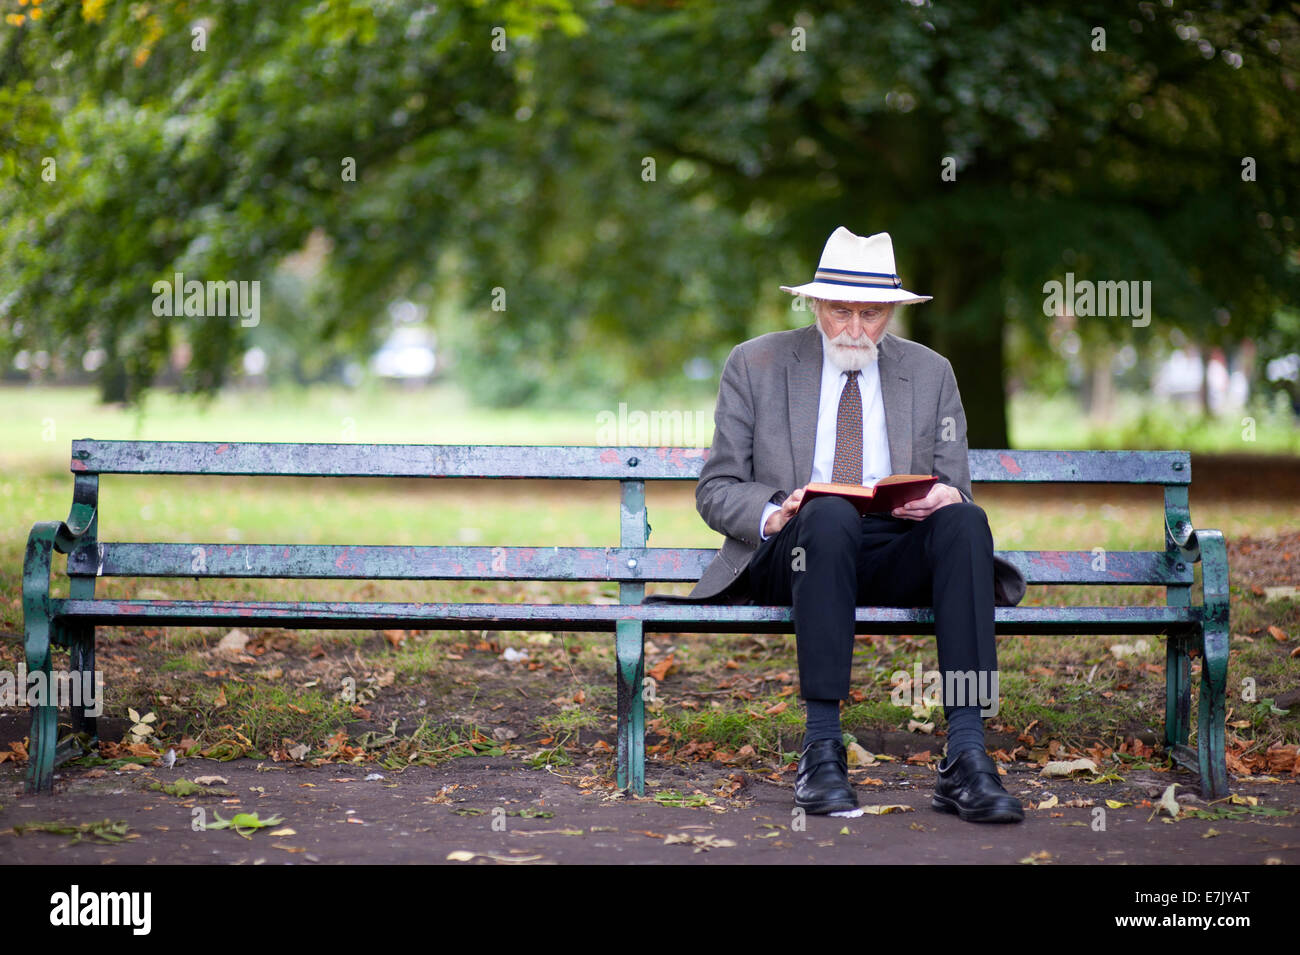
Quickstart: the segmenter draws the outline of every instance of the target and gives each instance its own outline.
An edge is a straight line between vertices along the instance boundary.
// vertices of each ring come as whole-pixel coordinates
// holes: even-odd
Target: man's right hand
[[[780,509],[774,511],[770,514],[764,527],[764,533],[769,537],[779,532],[794,515],[798,511],[805,489],[800,488],[793,491],[783,502]]]

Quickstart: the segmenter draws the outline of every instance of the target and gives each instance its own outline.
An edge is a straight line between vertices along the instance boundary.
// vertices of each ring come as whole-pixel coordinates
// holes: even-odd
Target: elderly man
[[[933,350],[885,331],[896,306],[930,300],[901,288],[888,233],[859,237],[841,226],[831,235],[812,283],[781,289],[813,300],[815,324],[760,336],[734,347],[723,370],[715,413],[715,439],[696,488],[697,509],[707,524],[727,538],[690,598],[792,606],[801,690],[807,706],[806,732],[795,785],[795,804],[812,814],[852,810],[859,804],[848,777],[839,713],[840,700],[848,698],[857,605],[933,606],[947,722],[947,754],[939,769],[932,806],[968,821],[1010,822],[1023,820],[1021,803],[1005,791],[985,749],[981,711],[996,704],[954,690],[965,686],[996,687],[995,603],[1015,605],[1025,593],[1025,580],[1014,566],[996,557],[985,512],[971,499],[965,417],[951,363]],[[886,513],[861,515],[844,497],[817,497],[801,505],[809,481],[866,484],[895,473],[933,474],[939,478],[925,497]]]

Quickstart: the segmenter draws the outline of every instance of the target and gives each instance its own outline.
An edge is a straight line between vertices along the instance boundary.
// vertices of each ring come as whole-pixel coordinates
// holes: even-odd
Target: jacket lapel
[[[898,339],[887,331],[879,343],[879,369],[881,389],[891,461],[892,473],[910,473],[912,469],[912,384],[909,370],[901,360]]]
[[[821,336],[815,324],[806,327],[796,340],[792,360],[787,366],[787,391],[793,467],[793,488],[803,487],[811,480],[820,397],[823,360]]]

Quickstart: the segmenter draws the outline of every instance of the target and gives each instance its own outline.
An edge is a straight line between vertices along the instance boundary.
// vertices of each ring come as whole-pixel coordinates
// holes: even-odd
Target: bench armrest
[[[37,522],[30,531],[24,558],[22,591],[25,646],[29,668],[42,667],[48,663],[51,613],[50,600],[52,560],[54,552],[66,553],[84,540],[94,540],[97,526],[98,475],[77,475],[74,490],[74,500],[67,520]]]
[[[1222,612],[1222,622],[1226,627],[1229,594],[1228,567],[1226,544],[1221,531],[1213,529],[1202,529],[1192,532],[1187,552],[1195,554],[1193,562],[1202,561],[1202,582],[1203,600],[1206,607],[1220,607]]]
[[[1197,535],[1197,531],[1190,521],[1180,519],[1171,523],[1166,519],[1166,527],[1169,538],[1173,544],[1181,553],[1182,557],[1190,563],[1197,563],[1200,559],[1200,543]]]
[[[1177,550],[1182,559],[1189,564],[1202,563],[1202,600],[1207,615],[1206,626],[1207,635],[1220,629],[1226,634],[1229,616],[1229,586],[1226,544],[1221,531],[1212,529],[1196,529],[1190,517],[1187,488],[1183,486],[1165,488],[1165,522],[1167,546]]]

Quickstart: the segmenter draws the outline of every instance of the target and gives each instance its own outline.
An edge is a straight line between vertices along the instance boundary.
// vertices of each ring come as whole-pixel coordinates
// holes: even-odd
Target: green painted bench
[[[71,671],[93,671],[97,626],[267,626],[304,629],[450,629],[607,631],[615,635],[618,716],[617,785],[641,794],[645,782],[643,641],[645,632],[792,633],[790,608],[746,605],[643,604],[647,582],[695,582],[716,550],[648,547],[645,481],[696,481],[708,449],[652,447],[563,447],[167,442],[77,440],[72,443],[73,503],[67,520],[37,523],[28,537],[23,573],[25,648],[28,671],[50,670],[52,646],[68,647]],[[289,545],[102,541],[96,533],[100,474],[229,475],[493,479],[511,478],[605,480],[621,482],[619,547]],[[1229,627],[1227,551],[1220,531],[1194,529],[1189,512],[1190,458],[1186,452],[972,450],[969,459],[973,483],[1084,483],[1162,485],[1166,539],[1162,550],[1107,553],[1102,569],[1091,551],[999,551],[1033,584],[1159,585],[1166,588],[1164,605],[997,607],[997,634],[1166,634],[1166,745],[1179,763],[1200,774],[1202,794],[1215,799],[1228,793],[1224,738]],[[607,581],[619,584],[618,605],[95,599],[96,580],[100,577]],[[28,789],[50,791],[55,763],[76,751],[75,738],[96,739],[95,720],[76,706],[70,712],[71,733],[59,743],[57,706],[33,706]],[[866,633],[934,632],[930,608],[860,607],[857,630]],[[1197,750],[1189,748],[1192,650],[1199,651],[1202,661]],[[67,553],[68,599],[50,595],[53,552]],[[1203,563],[1201,602],[1192,603],[1193,563]]]

